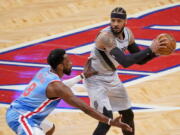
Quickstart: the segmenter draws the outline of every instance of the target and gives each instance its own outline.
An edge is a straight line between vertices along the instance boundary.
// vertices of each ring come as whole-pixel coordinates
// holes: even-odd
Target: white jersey
[[[85,87],[87,88],[88,94],[90,98],[92,108],[93,107],[100,112],[104,112],[103,111],[104,106],[107,110],[117,111],[120,111],[128,109],[131,107],[131,102],[125,89],[116,71],[117,66],[119,65],[117,61],[111,56],[109,52],[99,50],[98,51],[96,47],[94,47],[91,53],[92,61],[92,66],[97,72],[98,70],[98,74],[84,80]],[[123,30],[125,37],[123,40],[116,38],[116,46],[123,51],[124,51],[128,48],[130,38],[130,34],[126,27]],[[110,27],[106,27],[106,28],[101,31],[101,32],[106,31],[112,32],[111,31]],[[108,61],[107,63],[107,58],[109,60],[112,66],[111,67]]]
[[[102,55],[97,49],[95,46],[91,52],[92,63],[92,67],[98,71],[98,73],[103,74],[112,74],[114,71],[107,63],[104,59]],[[120,40],[120,39],[116,37],[115,39],[116,43],[116,46],[123,51],[125,51],[127,48],[129,44],[130,38],[130,34],[126,27],[125,27],[123,31],[124,32],[124,36],[125,36],[123,40]],[[101,51],[105,53],[105,54],[113,64],[115,68],[117,68],[119,64],[112,56],[111,54],[110,56],[110,53],[106,51]],[[111,32],[111,29],[109,25],[108,27],[107,27],[100,31],[102,32],[106,31]]]

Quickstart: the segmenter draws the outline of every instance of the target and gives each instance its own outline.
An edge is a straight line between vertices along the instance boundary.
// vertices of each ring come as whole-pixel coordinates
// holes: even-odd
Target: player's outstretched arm
[[[68,87],[61,82],[53,82],[49,84],[46,91],[47,95],[48,98],[52,98],[59,97],[66,101],[67,103],[80,109],[87,114],[92,117],[104,123],[121,128],[128,131],[132,131],[131,127],[128,125],[122,122],[121,122],[119,117],[115,119],[112,120],[102,114],[89,106],[83,101],[75,96],[74,96],[69,87]]]
[[[63,83],[69,87],[71,87],[79,82],[83,79],[88,78],[92,76],[97,74],[97,70],[96,72],[91,66],[91,59],[88,59],[88,60],[84,67],[83,73],[82,73],[79,75],[69,79],[63,81]]]

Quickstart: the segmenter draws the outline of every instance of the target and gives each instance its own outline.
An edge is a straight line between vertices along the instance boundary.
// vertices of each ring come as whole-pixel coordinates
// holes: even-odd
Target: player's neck
[[[61,78],[62,78],[64,74],[63,71],[60,71],[51,69],[51,73],[52,72],[56,74]]]
[[[120,40],[124,40],[125,36],[123,30],[118,36],[118,37]]]

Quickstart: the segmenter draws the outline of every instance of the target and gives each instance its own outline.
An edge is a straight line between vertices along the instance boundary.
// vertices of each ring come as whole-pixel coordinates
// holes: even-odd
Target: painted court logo
[[[51,49],[60,48],[66,49],[73,63],[73,72],[70,78],[72,77],[78,75],[82,70],[86,60],[89,55],[90,51],[94,44],[94,40],[97,34],[100,30],[108,25],[107,23],[103,23],[105,24],[93,27],[64,35],[60,35],[39,41],[35,43],[31,43],[24,45],[20,47],[15,47],[12,49],[7,49],[0,52],[0,103],[5,104],[9,104],[22,93],[22,91],[26,85],[32,78],[37,71],[41,68],[47,66],[46,62],[46,58]],[[135,36],[137,44],[143,49],[149,46],[151,42],[158,34],[163,33],[170,33],[176,38],[177,42],[177,48],[175,53],[169,56],[159,57],[142,66],[134,65],[127,69],[119,67],[118,72],[121,79],[126,85],[141,78],[145,78],[152,75],[157,74],[161,72],[179,67],[180,61],[180,38],[179,34],[180,28],[179,21],[180,15],[177,13],[180,13],[180,6],[176,5],[156,10],[136,16],[128,18],[128,25],[132,30]],[[66,109],[75,109],[67,104],[63,101],[61,101],[57,108]],[[83,95],[79,95],[80,98],[89,104],[89,100],[87,94]],[[145,107],[137,105],[133,108],[153,108],[151,107]],[[64,80],[70,77],[65,76]]]

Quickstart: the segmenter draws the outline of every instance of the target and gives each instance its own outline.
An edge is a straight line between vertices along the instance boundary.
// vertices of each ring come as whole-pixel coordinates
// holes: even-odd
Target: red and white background
[[[94,44],[94,40],[97,34],[100,30],[108,25],[108,22],[104,22],[104,23],[91,26],[70,32],[53,36],[46,38],[15,46],[10,48],[0,50],[0,104],[7,105],[9,104],[16,98],[21,94],[24,88],[40,68],[47,66],[46,59],[50,51],[56,48],[61,48],[66,50],[70,57],[73,63],[73,68],[71,76],[64,76],[63,79],[67,79],[75,76],[79,74],[83,69],[83,67],[90,53],[90,51]],[[152,40],[159,34],[162,33],[171,33],[175,37],[177,42],[177,46],[176,51],[172,55],[166,56],[162,56],[155,59],[144,65],[134,65],[130,67],[125,69],[120,66],[118,70],[119,75],[126,87],[134,83],[142,81],[152,77],[157,76],[164,73],[180,70],[180,13],[180,5],[172,5],[170,6],[152,10],[142,14],[132,16],[128,18],[128,25],[132,30],[135,36],[136,42],[142,50],[151,45]],[[63,101],[61,101],[57,107],[57,109],[66,110],[75,110],[76,108],[70,106]],[[77,92],[74,93],[89,104],[89,99],[86,92],[83,93]],[[134,106],[133,105],[134,109],[140,109],[147,108],[149,107],[138,106]],[[77,86],[81,88],[81,83]]]

